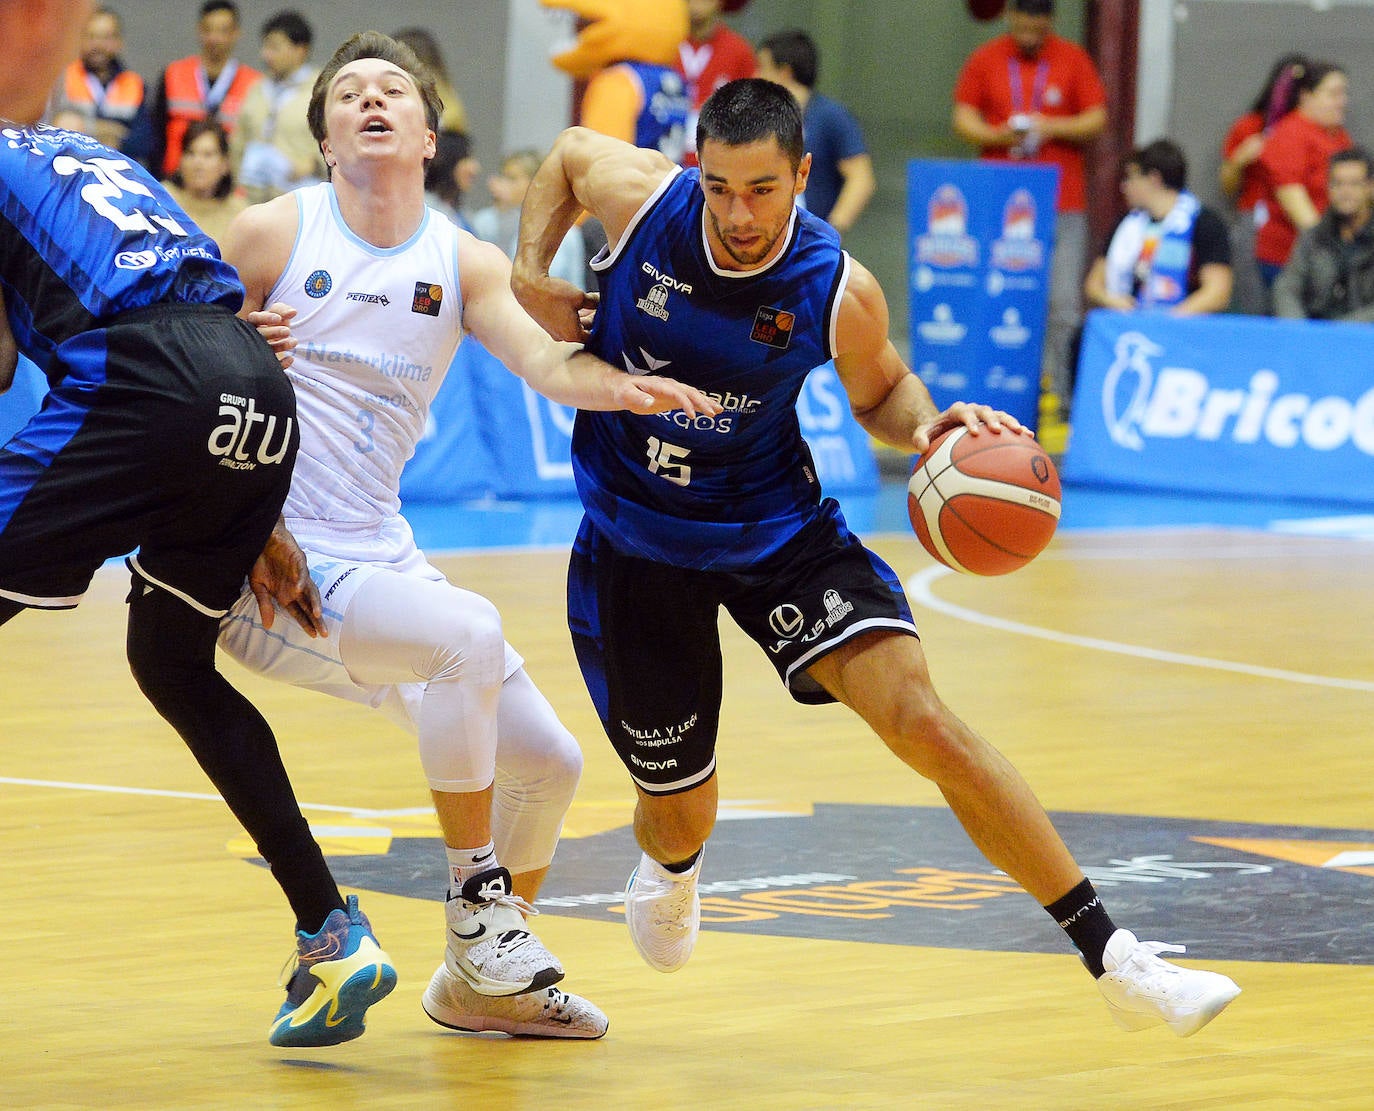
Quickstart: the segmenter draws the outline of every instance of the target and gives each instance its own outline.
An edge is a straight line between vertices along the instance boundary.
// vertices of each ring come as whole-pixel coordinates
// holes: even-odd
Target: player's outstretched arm
[[[699,390],[660,376],[633,376],[581,351],[576,344],[555,341],[522,308],[512,292],[509,261],[499,248],[460,231],[459,261],[463,300],[463,324],[492,354],[539,393],[559,403],[589,410],[629,410],[648,414],[683,409],[690,415],[714,415],[720,411],[720,405]]]
[[[674,168],[660,152],[642,149],[582,127],[565,129],[534,176],[524,200],[511,283],[519,304],[556,340],[583,342],[588,336],[579,312],[594,305],[594,299],[576,286],[549,275],[549,267],[560,243],[585,210],[602,223],[612,250],[643,203]]]
[[[1024,430],[1017,419],[988,405],[957,402],[941,413],[923,382],[906,366],[888,336],[889,312],[883,291],[871,272],[854,261],[842,300],[837,328],[836,369],[848,395],[853,416],[870,435],[903,451],[923,453],[937,434],[962,423],[976,433],[984,426],[995,433],[1005,427],[1015,433]]]

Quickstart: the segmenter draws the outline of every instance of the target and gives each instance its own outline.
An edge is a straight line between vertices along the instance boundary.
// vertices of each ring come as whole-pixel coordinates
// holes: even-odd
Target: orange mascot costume
[[[675,70],[679,46],[688,34],[687,0],[540,0],[545,7],[570,10],[578,17],[579,29],[575,47],[553,57],[552,62],[575,79],[586,80],[578,121],[584,126],[642,147],[658,149],[673,162],[681,162],[687,147],[686,126],[691,109],[680,74]]]

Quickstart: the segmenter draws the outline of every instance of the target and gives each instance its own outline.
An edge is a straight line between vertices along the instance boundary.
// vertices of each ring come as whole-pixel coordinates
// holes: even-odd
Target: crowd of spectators
[[[1225,311],[1346,320],[1374,319],[1374,230],[1369,223],[1370,165],[1344,126],[1349,99],[1348,76],[1340,65],[1290,52],[1277,58],[1252,103],[1237,117],[1220,145],[1222,211],[1202,205],[1188,188],[1181,148],[1168,136],[1134,148],[1120,168],[1124,214],[1103,243],[1089,243],[1086,159],[1108,119],[1103,83],[1088,52],[1054,32],[1054,0],[1006,0],[1006,32],[981,45],[964,63],[952,93],[952,128],[985,159],[1055,165],[1061,174],[1043,375],[1046,389],[1066,402],[1084,299],[1092,306],[1193,313]],[[294,9],[275,13],[260,26],[260,70],[237,58],[241,14],[233,0],[204,0],[197,17],[198,49],[147,81],[123,62],[124,23],[114,8],[97,6],[82,35],[80,57],[66,68],[50,100],[50,121],[87,132],[148,167],[168,182],[176,199],[214,236],[241,207],[323,179],[327,172],[305,117],[316,69],[309,64],[314,32]],[[817,90],[821,56],[810,34],[782,29],[753,44],[727,25],[723,15],[743,6],[726,0],[687,0],[689,30],[676,67],[693,111],[722,83],[755,73],[786,86],[802,105],[813,164],[803,204],[845,233],[857,222],[877,189],[873,166],[858,120],[844,106]],[[508,151],[487,184],[492,203],[474,219],[472,187],[480,175],[465,108],[433,33],[415,26],[395,32],[434,73],[445,106],[428,187],[432,203],[463,226],[507,247],[533,151]],[[590,257],[594,242],[569,244],[566,273],[579,273],[572,256]],[[194,165],[181,166],[194,146]]]

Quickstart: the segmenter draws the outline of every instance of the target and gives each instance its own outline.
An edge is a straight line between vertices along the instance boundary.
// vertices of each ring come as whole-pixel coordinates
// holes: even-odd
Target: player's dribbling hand
[[[246,318],[269,344],[283,369],[290,367],[294,360],[293,352],[298,343],[291,332],[290,323],[297,314],[297,310],[282,302],[275,302],[266,308],[250,312]]]
[[[923,454],[940,434],[960,425],[967,427],[975,436],[985,428],[995,433],[1005,430],[1015,433],[1033,436],[1033,432],[1026,428],[1012,415],[988,405],[963,402],[955,402],[933,421],[916,427],[912,437],[912,446],[916,453]]]
[[[264,628],[271,629],[277,609],[286,611],[310,637],[329,636],[323,621],[319,592],[309,574],[307,558],[283,522],[279,520],[250,572],[249,585],[256,599]]]

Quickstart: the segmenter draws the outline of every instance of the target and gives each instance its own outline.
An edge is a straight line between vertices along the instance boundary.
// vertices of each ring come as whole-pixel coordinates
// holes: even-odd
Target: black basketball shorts
[[[879,630],[918,634],[897,574],[847,530],[837,510],[808,526],[777,555],[745,572],[691,570],[620,554],[585,517],[571,556],[568,587],[570,631],[583,677],[609,739],[637,785],[650,794],[672,794],[696,787],[713,775],[722,689],[722,656],[717,621],[720,607],[763,649],[794,699],[811,705],[835,701],[805,669],[853,637]]]
[[[173,304],[128,313],[104,328],[81,334],[57,348],[56,363],[61,378],[45,398],[42,409],[0,451],[0,596],[32,606],[62,608],[76,605],[103,561],[138,550],[129,560],[141,577],[174,593],[205,615],[220,616],[233,604],[285,501],[298,442],[294,390],[270,349],[252,327],[222,307]]]

